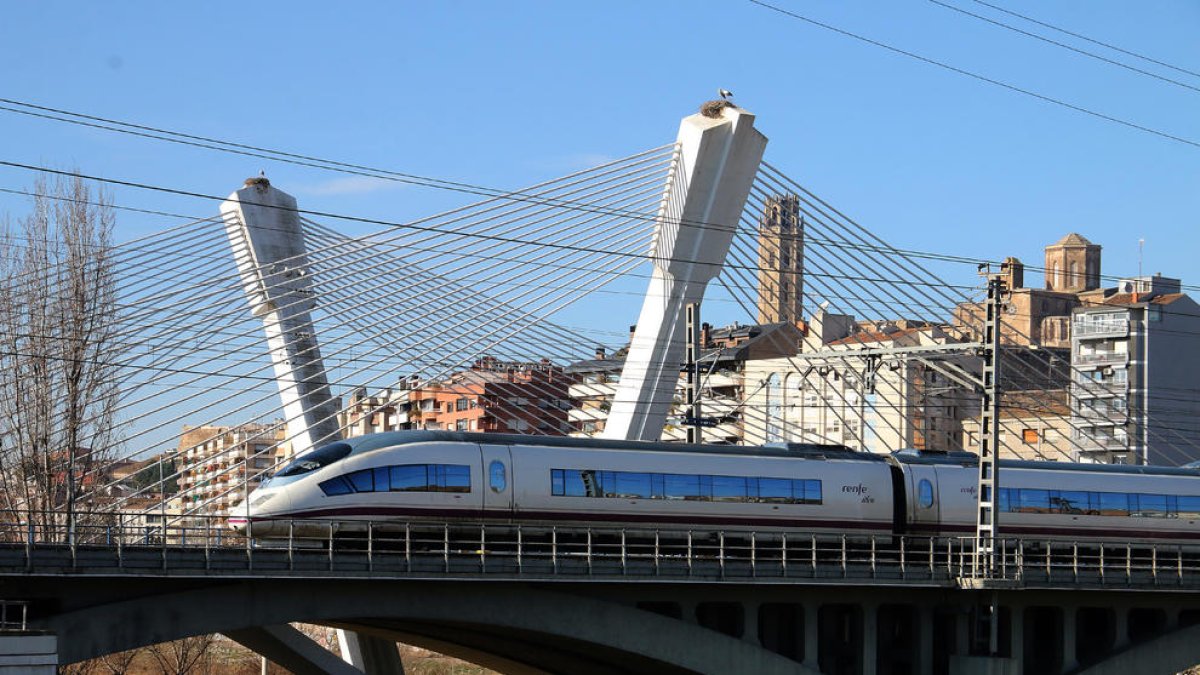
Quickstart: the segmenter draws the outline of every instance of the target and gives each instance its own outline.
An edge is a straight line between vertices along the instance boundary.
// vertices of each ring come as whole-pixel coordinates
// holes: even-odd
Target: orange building
[[[576,378],[564,372],[563,368],[544,359],[539,362],[509,362],[490,357],[479,358],[469,369],[455,373],[444,381],[427,383],[409,390],[409,428],[488,432],[564,435],[568,432],[568,387]]]

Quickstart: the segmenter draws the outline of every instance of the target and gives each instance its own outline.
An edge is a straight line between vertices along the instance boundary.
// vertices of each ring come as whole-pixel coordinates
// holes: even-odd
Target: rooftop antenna
[[[1145,238],[1139,238],[1138,243],[1138,277],[1140,278],[1143,273],[1142,269],[1143,265],[1143,251],[1145,242]]]

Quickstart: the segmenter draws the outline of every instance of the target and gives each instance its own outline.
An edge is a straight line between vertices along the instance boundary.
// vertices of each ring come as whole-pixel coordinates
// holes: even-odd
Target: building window
[[[455,427],[457,431],[469,431],[469,425],[468,420],[464,419],[460,419],[455,421]]]
[[[1023,430],[1022,437],[1024,443],[1029,444],[1036,444],[1039,439],[1039,430],[1027,428]]]
[[[465,397],[461,397],[456,400],[456,411],[464,411],[470,409],[470,400]]]

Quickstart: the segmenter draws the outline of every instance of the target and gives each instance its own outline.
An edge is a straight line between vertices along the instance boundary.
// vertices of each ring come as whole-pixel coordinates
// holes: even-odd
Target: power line
[[[1122,48],[1109,43],[1094,39],[1084,35],[1038,20],[1026,15],[980,0],[972,0],[975,2],[998,11],[1076,38],[1094,44],[1179,72],[1200,77],[1200,72],[1193,71]]]
[[[752,3],[792,18],[925,63],[996,86],[1097,118],[1194,147],[1200,148],[1199,142],[1109,115],[1026,89],[911,52],[890,45],[807,17],[760,0],[748,0]]]
[[[927,0],[933,4],[991,24],[1032,38],[1123,69],[1200,93],[1200,87],[1195,86],[1162,76],[1152,72],[1148,71],[1048,38],[955,6],[939,0]]]

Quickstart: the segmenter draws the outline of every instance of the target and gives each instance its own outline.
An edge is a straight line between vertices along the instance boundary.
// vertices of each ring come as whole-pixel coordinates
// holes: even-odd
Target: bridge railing
[[[251,538],[231,530],[223,518],[196,518],[150,525],[127,517],[77,525],[73,533],[34,518],[0,523],[0,532],[23,535],[0,546],[0,574],[51,569],[74,574],[94,573],[317,576],[475,576],[527,578],[633,577],[672,580],[861,580],[869,583],[940,584],[999,581],[1027,585],[1079,585],[1200,588],[1200,547],[1166,544],[1085,541],[1000,539],[996,544],[995,567],[980,573],[974,564],[974,538],[838,534],[792,531],[590,526],[556,526],[463,521],[441,522],[419,521],[378,523],[348,520],[286,520],[252,524]]]

